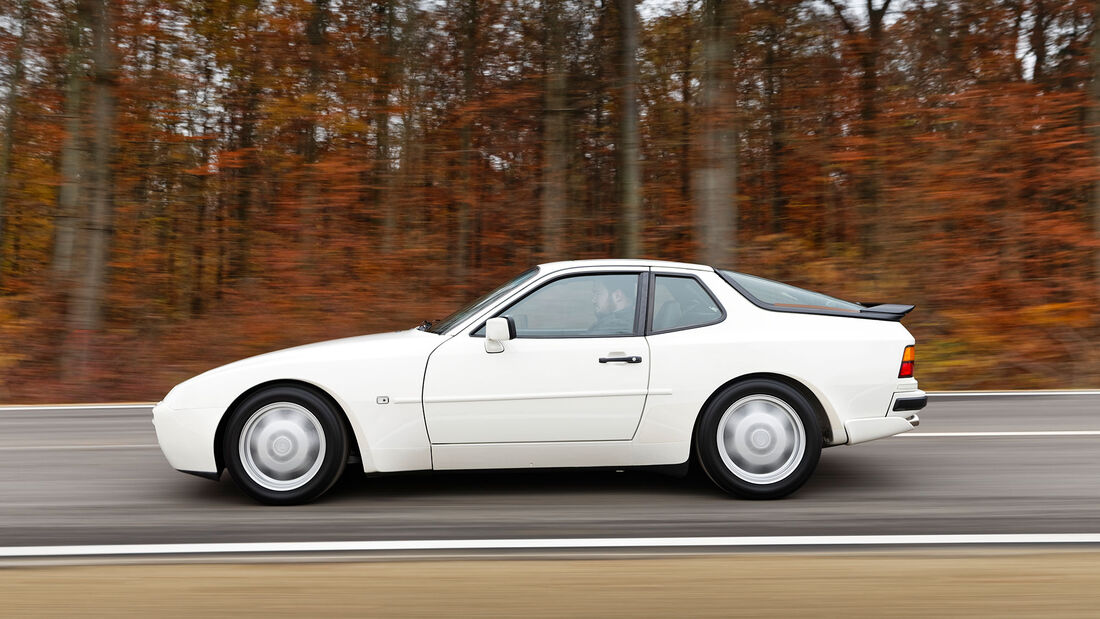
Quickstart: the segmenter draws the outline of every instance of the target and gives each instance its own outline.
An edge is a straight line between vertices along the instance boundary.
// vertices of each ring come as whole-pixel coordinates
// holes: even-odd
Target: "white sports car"
[[[720,489],[743,498],[778,498],[797,490],[812,474],[823,447],[864,442],[912,430],[927,399],[914,378],[914,339],[899,321],[913,306],[852,303],[758,277],[691,264],[635,260],[596,260],[552,263],[530,269],[447,318],[406,331],[354,337],[273,352],[216,368],[177,385],[152,411],[159,443],[171,467],[217,480],[225,468],[244,491],[265,504],[296,504],[318,499],[352,463],[368,472],[545,467],[617,467],[682,464],[693,458]]]

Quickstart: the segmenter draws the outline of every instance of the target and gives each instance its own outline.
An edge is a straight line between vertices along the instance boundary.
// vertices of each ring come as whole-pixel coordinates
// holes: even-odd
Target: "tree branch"
[[[877,17],[881,19],[883,15],[887,12],[888,8],[892,1],[893,0],[885,0],[882,6],[878,10],[873,9],[872,4],[872,0],[868,0],[868,8],[869,14],[873,11],[877,13]]]
[[[842,7],[834,0],[825,0],[833,9],[836,16],[841,22],[847,31],[851,36],[856,36],[856,31],[854,27],[844,15]]]

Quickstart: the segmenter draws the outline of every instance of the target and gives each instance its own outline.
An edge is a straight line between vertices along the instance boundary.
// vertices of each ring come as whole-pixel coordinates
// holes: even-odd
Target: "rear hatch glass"
[[[862,305],[775,281],[751,275],[723,270],[719,270],[720,274],[737,285],[743,293],[752,297],[755,301],[781,308],[806,309],[827,309],[838,311],[859,312],[864,309]]]

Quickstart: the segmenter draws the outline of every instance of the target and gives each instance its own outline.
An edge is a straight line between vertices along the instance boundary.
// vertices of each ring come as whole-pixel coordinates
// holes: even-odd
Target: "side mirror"
[[[489,353],[499,353],[504,351],[504,347],[503,342],[516,338],[516,327],[513,318],[509,317],[497,317],[489,319],[486,323],[486,329],[485,350]]]

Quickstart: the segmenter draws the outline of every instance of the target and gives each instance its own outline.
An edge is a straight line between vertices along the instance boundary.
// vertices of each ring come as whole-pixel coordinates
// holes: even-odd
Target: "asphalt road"
[[[714,536],[1006,533],[1100,533],[1100,395],[933,399],[921,414],[922,426],[910,435],[824,451],[815,477],[795,495],[782,501],[754,502],[729,499],[705,482],[648,471],[540,471],[406,474],[370,477],[351,472],[317,504],[277,508],[253,504],[227,477],[217,483],[179,473],[169,467],[157,447],[149,410],[0,410],[0,546],[91,544],[541,537]],[[1093,436],[915,436],[922,433],[1030,432],[1097,431]]]

